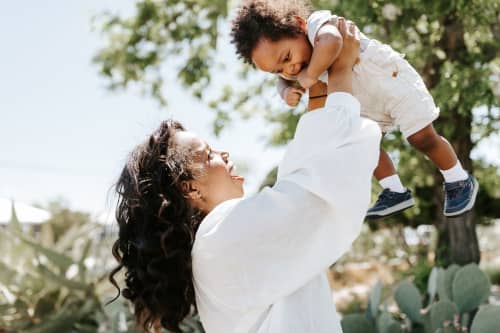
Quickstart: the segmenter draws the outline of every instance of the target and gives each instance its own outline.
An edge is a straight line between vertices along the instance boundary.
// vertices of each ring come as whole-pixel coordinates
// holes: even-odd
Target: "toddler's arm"
[[[285,79],[278,75],[277,85],[277,89],[279,94],[284,101],[290,106],[296,106],[299,102],[303,93],[306,92],[304,88],[299,87],[295,87],[296,81],[290,81]]]
[[[325,23],[318,31],[315,38],[312,55],[308,67],[299,73],[298,78],[299,83],[305,88],[307,89],[313,85],[324,71],[328,70],[333,63],[337,58],[342,48],[343,42],[342,36],[336,26],[331,23]]]

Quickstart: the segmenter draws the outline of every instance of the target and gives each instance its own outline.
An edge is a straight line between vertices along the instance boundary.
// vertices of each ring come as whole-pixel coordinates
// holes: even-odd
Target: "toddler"
[[[444,178],[445,200],[443,213],[447,216],[457,216],[470,210],[474,205],[478,189],[477,180],[464,170],[449,142],[435,131],[432,124],[440,113],[420,76],[401,54],[393,50],[390,46],[361,34],[359,62],[353,67],[353,93],[361,104],[361,114],[377,122],[384,134],[397,126],[412,146],[426,155],[440,170]],[[261,70],[279,75],[278,91],[288,105],[295,106],[304,92],[318,81],[328,82],[328,71],[342,49],[342,37],[337,28],[338,20],[344,19],[324,10],[310,12],[306,2],[299,0],[249,0],[242,3],[233,22],[231,36],[239,57]],[[374,174],[383,189],[374,205],[367,211],[367,218],[382,218],[402,211],[414,205],[411,191],[404,187],[388,154],[381,149],[379,162]],[[326,99],[326,93],[308,97]]]

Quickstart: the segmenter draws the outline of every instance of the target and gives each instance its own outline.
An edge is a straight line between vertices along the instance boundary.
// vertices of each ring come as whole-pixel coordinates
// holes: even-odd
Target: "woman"
[[[298,124],[294,140],[290,144],[280,165],[276,184],[249,198],[243,199],[243,178],[235,174],[228,153],[214,150],[204,141],[175,122],[164,122],[148,141],[135,149],[123,171],[117,186],[120,199],[117,211],[119,237],[112,250],[119,263],[110,278],[117,286],[112,276],[122,268],[126,269],[126,285],[122,295],[134,303],[137,320],[147,329],[157,322],[171,331],[179,331],[179,324],[195,305],[207,333],[267,332],[280,333],[301,332],[327,333],[342,332],[324,271],[347,250],[359,232],[370,197],[370,179],[378,160],[380,132],[376,123],[359,117],[359,104],[352,96],[352,68],[359,52],[359,35],[354,25],[343,23],[340,28],[345,40],[340,58],[333,66],[334,76],[330,75],[326,107],[304,115]],[[321,94],[319,85],[310,91],[311,95]],[[310,100],[310,109],[320,106],[316,100]]]

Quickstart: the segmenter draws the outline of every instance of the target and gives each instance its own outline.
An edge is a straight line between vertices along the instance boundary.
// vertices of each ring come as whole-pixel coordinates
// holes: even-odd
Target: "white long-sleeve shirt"
[[[361,118],[359,102],[348,93],[333,93],[328,96],[325,107],[305,114],[300,119],[294,138],[290,143],[279,166],[276,184],[249,198],[228,200],[215,207],[202,222],[197,232],[192,252],[194,282],[197,306],[203,326],[210,333],[341,333],[340,323],[324,272],[333,263],[346,252],[359,233],[369,203],[372,172],[377,164],[381,134],[375,122]]]

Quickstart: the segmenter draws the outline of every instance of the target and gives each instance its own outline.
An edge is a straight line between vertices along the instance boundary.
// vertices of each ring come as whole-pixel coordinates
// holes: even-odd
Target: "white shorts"
[[[439,115],[439,110],[436,106],[433,99],[420,76],[401,54],[393,50],[389,45],[383,44],[375,40],[370,40],[368,46],[360,55],[360,62],[354,67],[353,84],[353,92],[361,104],[361,115],[376,121],[384,132],[392,131],[397,126],[406,138],[432,123]]]

